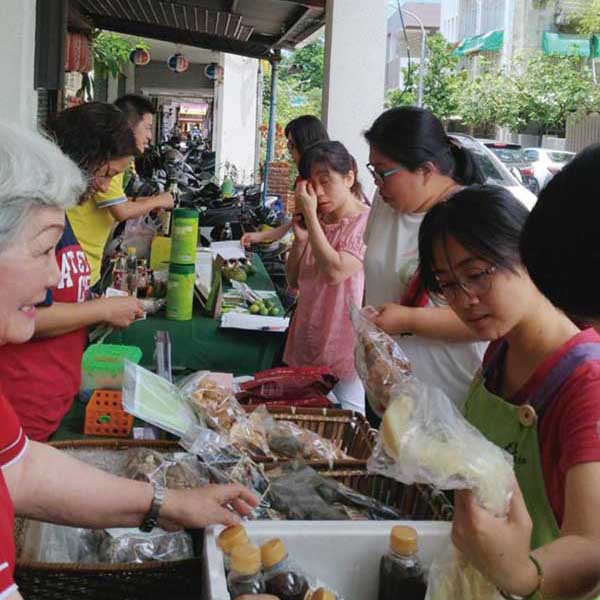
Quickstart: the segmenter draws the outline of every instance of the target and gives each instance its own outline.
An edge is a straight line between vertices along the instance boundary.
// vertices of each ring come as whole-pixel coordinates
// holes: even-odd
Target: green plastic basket
[[[96,344],[88,347],[83,355],[82,364],[82,380],[80,389],[83,393],[98,389],[121,389],[123,384],[124,360],[127,359],[138,364],[142,357],[142,350],[136,346],[101,344]]]

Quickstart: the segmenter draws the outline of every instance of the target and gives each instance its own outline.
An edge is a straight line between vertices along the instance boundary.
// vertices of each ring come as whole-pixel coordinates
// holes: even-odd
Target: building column
[[[36,20],[36,0],[3,0],[2,5],[2,18],[0,22],[0,38],[5,51],[0,56],[0,78],[4,91],[0,96],[0,119],[6,122],[20,125],[31,129],[36,127],[37,115],[37,93],[34,89],[35,36]]]
[[[225,162],[236,167],[238,174],[238,183],[248,184],[253,181],[255,162],[257,101],[257,60],[236,55],[223,53],[219,62],[223,70],[222,81],[217,81],[215,86],[214,125],[213,131],[214,149],[216,153],[216,174],[219,179],[223,179]]]
[[[327,0],[327,11],[323,100],[323,120],[331,138],[342,142],[358,161],[359,175],[368,196],[372,197],[375,187],[365,165],[368,161],[369,150],[363,134],[383,110],[384,104],[387,29],[386,0]]]

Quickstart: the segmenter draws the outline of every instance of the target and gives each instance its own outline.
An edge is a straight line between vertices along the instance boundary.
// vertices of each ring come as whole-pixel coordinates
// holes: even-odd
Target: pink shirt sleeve
[[[352,255],[362,262],[364,258],[366,250],[366,245],[364,241],[364,234],[367,223],[369,213],[365,212],[361,217],[347,224],[342,231],[335,246],[338,252],[346,252]]]

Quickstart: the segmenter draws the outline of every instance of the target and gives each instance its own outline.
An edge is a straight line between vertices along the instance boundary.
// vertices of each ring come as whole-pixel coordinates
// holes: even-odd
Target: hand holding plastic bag
[[[406,484],[421,483],[444,489],[471,489],[482,507],[497,516],[506,515],[511,497],[513,481],[512,457],[489,441],[476,429],[470,425],[443,391],[424,384],[410,374],[410,363],[396,343],[377,328],[353,306],[351,314],[358,338],[356,353],[357,369],[368,391],[370,403],[386,408],[375,450],[368,464],[368,470],[394,478]],[[478,571],[466,561],[448,539],[448,545],[434,561],[430,573],[427,596],[428,600],[495,600],[500,597],[495,587]]]

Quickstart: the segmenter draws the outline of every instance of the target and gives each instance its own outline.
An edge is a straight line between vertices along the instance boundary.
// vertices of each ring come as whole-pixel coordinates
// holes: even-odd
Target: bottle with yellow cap
[[[309,585],[306,577],[298,566],[291,560],[281,539],[277,538],[267,541],[261,548],[261,555],[264,571],[264,576],[266,591],[281,600],[304,600],[309,589]]]
[[[231,551],[237,546],[251,543],[243,525],[233,525],[222,530],[217,539],[217,544],[223,553],[224,557],[225,570],[228,573],[230,569]]]
[[[418,557],[418,538],[415,529],[405,526],[396,526],[392,528],[390,539],[390,550],[381,558],[378,600],[395,600],[399,598],[406,600],[424,600],[426,593],[426,587],[423,569]]]
[[[305,600],[338,600],[338,596],[337,596],[331,591],[321,587],[317,589],[311,593],[307,595]]]
[[[245,594],[260,594],[265,592],[265,586],[262,571],[261,551],[259,547],[250,543],[236,546],[232,549],[230,562],[231,570],[228,576],[227,581],[230,594],[232,598],[236,598]]]

